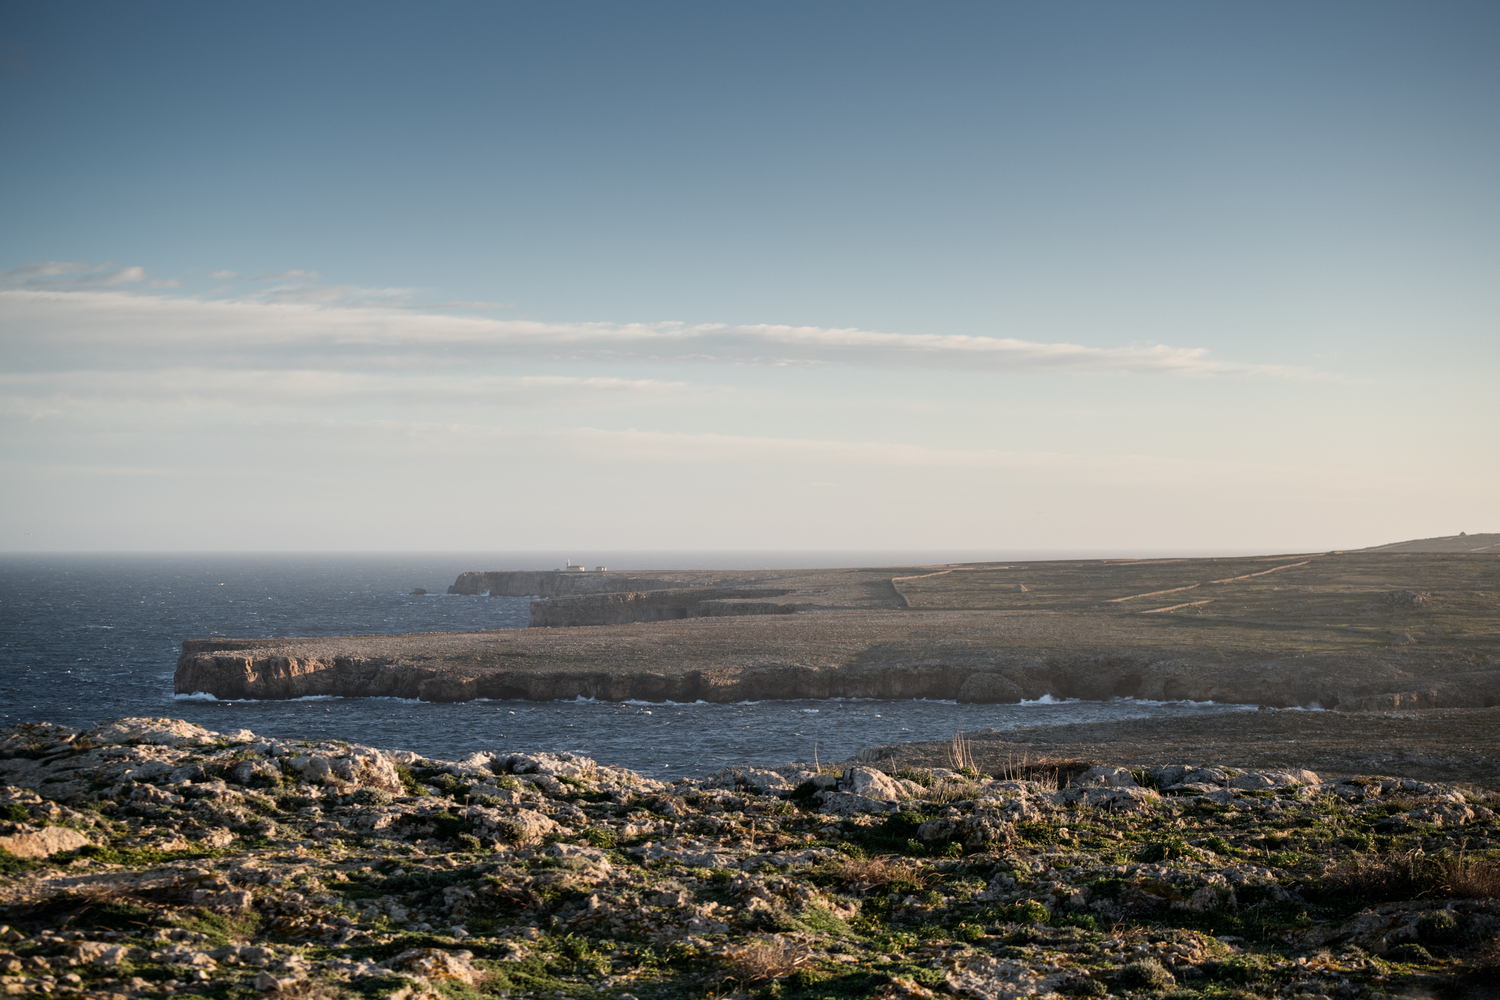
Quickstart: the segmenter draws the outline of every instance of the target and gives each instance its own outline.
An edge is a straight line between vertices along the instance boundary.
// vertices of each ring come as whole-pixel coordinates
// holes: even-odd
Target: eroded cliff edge
[[[294,640],[248,648],[213,640],[185,642],[175,677],[179,693],[207,692],[222,698],[292,698],[312,695],[393,696],[445,702],[479,698],[541,700],[574,699],[734,702],[748,700],[845,697],[950,699],[981,703],[1011,703],[1043,697],[1097,699],[1125,697],[1357,709],[1500,704],[1500,663],[1454,651],[1393,649],[1308,653],[1291,648],[1204,653],[1182,648],[1120,648],[1079,637],[1068,647],[1050,644],[1050,623],[1032,618],[1001,620],[957,613],[875,616],[822,613],[788,618],[711,619],[565,630],[533,629],[460,634]]]
[[[1086,561],[743,574],[677,574],[670,582],[692,588],[783,590],[796,613],[698,617],[642,623],[451,634],[267,640],[196,640],[185,643],[174,683],[177,691],[235,698],[386,695],[445,702],[477,698],[713,701],[843,697],[934,698],[996,703],[1051,697],[1177,699],[1349,709],[1481,707],[1500,703],[1500,555],[1352,553],[1209,560]],[[587,598],[590,615],[626,601],[607,594]]]

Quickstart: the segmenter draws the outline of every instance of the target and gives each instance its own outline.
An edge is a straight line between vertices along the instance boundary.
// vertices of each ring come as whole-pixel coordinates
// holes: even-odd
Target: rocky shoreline
[[[1373,648],[1362,651],[1313,651],[1265,639],[1258,649],[1130,646],[1150,638],[1137,635],[1113,643],[1108,632],[1068,632],[1050,617],[988,616],[969,612],[905,612],[896,616],[851,612],[718,618],[563,629],[535,628],[467,633],[317,638],[185,640],[173,679],[176,694],[211,694],[220,699],[286,699],[315,696],[401,697],[441,703],[480,699],[545,701],[585,699],[729,703],[781,699],[873,698],[955,700],[967,703],[1014,703],[1041,698],[1180,700],[1370,711],[1379,709],[1466,707],[1500,702],[1500,667],[1488,657],[1478,665],[1467,651]]]
[[[246,731],[218,734],[178,720],[126,719],[80,734],[39,723],[0,731],[0,867],[0,983],[7,994],[122,998],[499,997],[969,997],[1170,995],[1212,997],[1479,996],[1500,977],[1500,794],[1483,787],[1374,776],[1326,777],[1299,767],[1251,770],[1160,761],[1131,769],[1092,759],[1017,760],[983,774],[956,740],[945,766],[746,767],[668,784],[572,755],[499,751],[450,762],[355,745],[262,739]]]

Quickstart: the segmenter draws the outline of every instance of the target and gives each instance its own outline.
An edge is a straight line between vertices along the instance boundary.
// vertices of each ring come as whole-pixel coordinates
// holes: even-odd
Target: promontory
[[[1190,700],[1363,710],[1500,705],[1500,534],[1428,539],[1356,551],[1209,559],[1102,559],[812,570],[618,572],[574,569],[546,572],[477,571],[459,576],[450,593],[533,597],[531,628],[458,633],[306,638],[217,638],[186,641],[176,670],[175,691],[235,699],[282,699],[318,695],[410,697],[431,701],[588,698],[726,702],[783,698],[936,698],[995,703],[1054,697]]]

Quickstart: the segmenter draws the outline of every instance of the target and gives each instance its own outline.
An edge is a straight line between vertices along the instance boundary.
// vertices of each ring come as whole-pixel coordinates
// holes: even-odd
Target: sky
[[[1500,528],[1500,9],[1492,3],[344,3],[14,2],[0,14],[0,551],[792,550],[1133,553],[1314,551]]]

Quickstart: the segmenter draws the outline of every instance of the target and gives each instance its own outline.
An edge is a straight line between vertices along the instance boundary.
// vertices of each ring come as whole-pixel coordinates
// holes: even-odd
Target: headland
[[[1470,535],[1397,544],[1373,550],[1216,559],[1086,560],[815,570],[620,573],[593,571],[463,573],[449,590],[463,594],[534,595],[531,628],[482,632],[324,638],[207,639],[184,642],[174,690],[237,699],[281,699],[313,695],[396,696],[435,701],[584,698],[727,702],[781,698],[923,698],[999,704],[1041,698],[1188,700],[1363,711],[1500,706],[1500,535]]]

